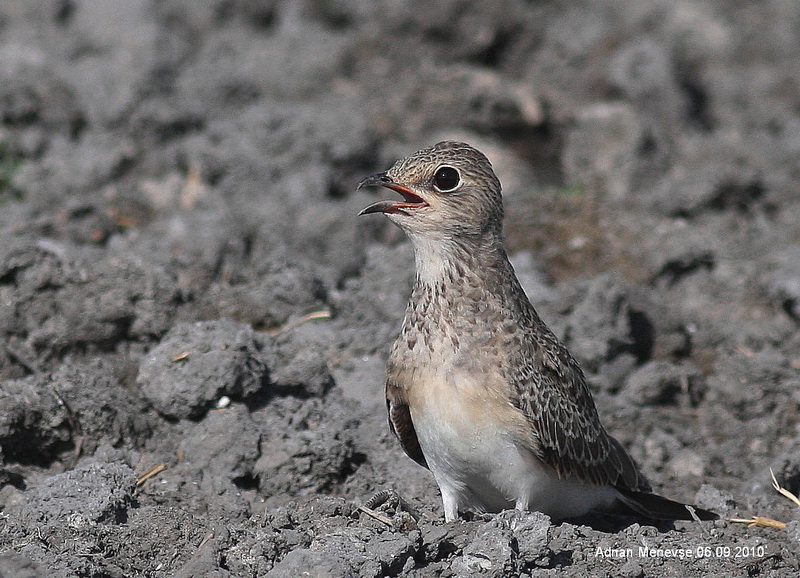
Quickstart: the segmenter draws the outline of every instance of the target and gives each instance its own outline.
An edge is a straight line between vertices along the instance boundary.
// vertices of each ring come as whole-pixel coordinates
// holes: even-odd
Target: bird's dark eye
[[[436,189],[441,192],[450,192],[458,188],[461,183],[461,178],[458,170],[450,166],[442,165],[436,169],[433,179],[433,183]]]

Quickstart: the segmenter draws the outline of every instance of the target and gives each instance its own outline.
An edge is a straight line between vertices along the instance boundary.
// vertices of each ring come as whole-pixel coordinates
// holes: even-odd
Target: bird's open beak
[[[382,212],[383,213],[400,213],[407,214],[405,209],[416,208],[429,205],[425,201],[409,188],[400,184],[396,183],[384,172],[373,175],[362,180],[357,186],[357,190],[364,187],[381,186],[388,188],[397,192],[402,195],[404,201],[391,201],[389,200],[379,201],[368,206],[361,211],[359,215]]]

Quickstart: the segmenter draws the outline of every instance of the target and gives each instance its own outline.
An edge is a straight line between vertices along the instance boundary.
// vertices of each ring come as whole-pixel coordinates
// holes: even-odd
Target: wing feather
[[[390,380],[386,384],[386,399],[389,425],[392,432],[398,439],[405,453],[413,460],[421,466],[428,468],[426,460],[418,440],[411,416],[409,407],[403,395],[404,391]]]
[[[531,449],[541,460],[551,466],[562,476],[576,476],[582,480],[600,485],[611,485],[634,491],[650,491],[648,483],[622,445],[605,431],[601,423],[584,375],[577,363],[562,344],[541,323],[532,325],[543,329],[527,338],[519,351],[526,358],[508,365],[516,370],[509,377],[512,387],[512,404],[524,413],[529,425],[534,443]]]

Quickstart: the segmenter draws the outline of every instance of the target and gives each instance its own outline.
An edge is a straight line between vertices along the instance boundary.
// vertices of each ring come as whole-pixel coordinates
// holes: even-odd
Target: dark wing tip
[[[619,501],[631,511],[647,518],[658,520],[680,520],[691,521],[696,520],[707,521],[720,519],[716,513],[691,505],[684,504],[659,495],[654,493],[635,491],[617,488],[619,495]]]

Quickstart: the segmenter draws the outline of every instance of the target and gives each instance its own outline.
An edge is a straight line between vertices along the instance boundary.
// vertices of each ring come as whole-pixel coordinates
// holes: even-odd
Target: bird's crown
[[[482,153],[466,143],[455,141],[442,141],[432,146],[422,149],[403,159],[398,160],[387,173],[388,177],[398,182],[411,183],[440,192],[456,192],[465,185],[470,184],[486,189],[499,192],[500,184],[487,157]]]

